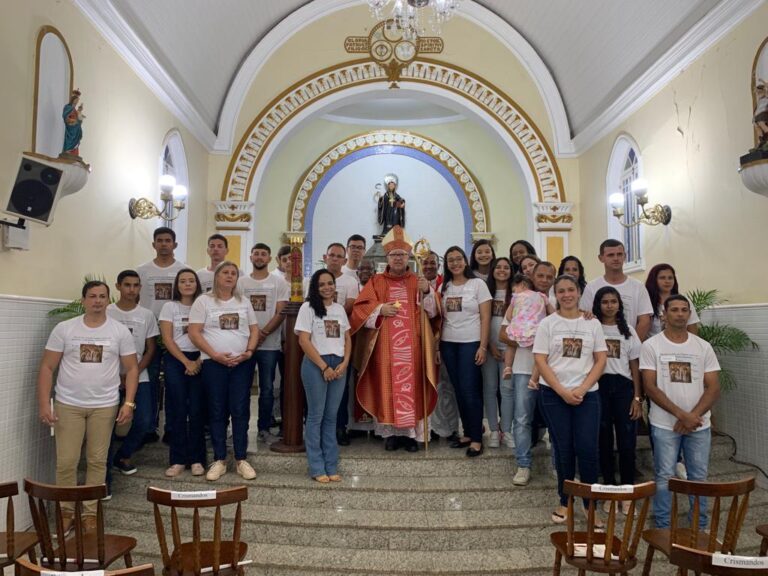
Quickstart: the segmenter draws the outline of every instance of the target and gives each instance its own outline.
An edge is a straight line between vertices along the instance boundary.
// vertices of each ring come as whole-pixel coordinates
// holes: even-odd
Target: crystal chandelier
[[[427,31],[422,21],[423,10],[431,5],[432,13],[427,21],[433,33],[440,35],[442,25],[454,16],[462,0],[367,0],[373,17],[380,21],[386,19],[393,21],[393,26],[401,31],[403,38],[414,41],[420,36],[424,36]]]

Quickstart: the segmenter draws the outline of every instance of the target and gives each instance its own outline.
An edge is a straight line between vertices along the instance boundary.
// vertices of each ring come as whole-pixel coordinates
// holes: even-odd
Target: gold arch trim
[[[306,208],[317,185],[322,179],[323,175],[337,163],[352,153],[368,148],[384,145],[391,145],[409,148],[428,154],[447,169],[461,186],[472,216],[472,232],[483,233],[490,230],[490,225],[485,194],[471,172],[450,150],[431,139],[411,132],[394,130],[379,130],[358,134],[344,139],[324,152],[303,174],[292,194],[288,228],[291,232],[304,231]]]
[[[386,72],[376,63],[368,59],[345,62],[309,75],[284,91],[264,107],[243,135],[230,162],[221,193],[221,201],[247,201],[254,174],[264,153],[281,129],[303,109],[337,92],[356,86],[387,81]],[[413,62],[402,72],[400,81],[427,84],[448,90],[469,100],[489,114],[513,139],[526,159],[535,183],[539,202],[565,202],[566,198],[558,166],[550,148],[537,126],[509,96],[489,82],[461,68],[438,60],[420,59]]]

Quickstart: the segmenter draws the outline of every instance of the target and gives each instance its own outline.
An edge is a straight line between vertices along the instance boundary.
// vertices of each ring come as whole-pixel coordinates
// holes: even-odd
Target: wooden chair
[[[676,544],[672,544],[670,559],[671,564],[679,567],[679,569],[685,571],[692,570],[696,574],[704,574],[716,576],[768,576],[768,568],[742,567],[733,567],[713,566],[713,554],[706,551],[694,549]]]
[[[104,520],[101,500],[107,493],[106,485],[65,487],[44,484],[25,479],[24,488],[28,495],[30,508],[36,532],[41,544],[43,558],[41,562],[44,567],[59,571],[104,570],[119,558],[123,557],[126,567],[130,568],[132,564],[130,551],[134,549],[137,543],[134,537],[104,534]],[[97,500],[96,530],[89,532],[84,531],[82,513],[83,501]],[[74,502],[75,506],[73,519],[74,535],[68,538],[64,525],[64,517],[61,506],[62,502]],[[50,527],[47,506],[48,501],[53,504],[53,522],[56,545],[54,544]]]
[[[182,499],[174,498],[174,492],[152,487],[147,488],[147,499],[154,504],[154,518],[163,561],[163,576],[200,575],[203,571],[210,572],[215,576],[242,575],[244,567],[240,564],[247,552],[247,544],[241,541],[242,502],[248,499],[247,486],[242,486],[215,492],[215,497],[203,499]],[[192,520],[192,541],[182,543],[177,508],[193,509]],[[216,507],[213,522],[213,540],[201,540],[200,508],[211,508]],[[222,506],[236,504],[232,540],[222,540]],[[169,553],[160,506],[170,507],[171,534],[173,550]]]
[[[719,483],[690,481],[673,478],[669,479],[669,489],[672,494],[671,525],[669,529],[648,529],[642,535],[648,546],[643,572],[643,576],[650,576],[654,552],[658,550],[669,558],[674,544],[708,552],[734,553],[740,532],[747,510],[750,492],[754,489],[755,481],[754,477],[738,481]],[[692,526],[688,528],[678,528],[678,498],[693,496]],[[701,530],[699,526],[701,511],[701,498],[710,498],[710,520],[709,531]],[[722,541],[718,540],[718,533],[720,529],[722,504],[722,499],[730,499],[730,505],[725,501],[728,512]],[[684,575],[688,573],[682,567],[678,573]]]
[[[13,496],[18,495],[18,486],[16,482],[0,483],[0,498],[7,498],[6,525],[6,532],[0,532],[0,574],[2,574],[3,569],[8,566],[13,565],[15,560],[19,557],[27,554],[32,562],[36,562],[35,547],[38,542],[37,534],[33,532],[14,532],[15,522]]]
[[[104,576],[155,576],[154,566],[151,564],[144,564],[140,566],[103,572]],[[16,561],[16,576],[40,576],[45,572],[51,570],[40,566],[21,558]]]
[[[759,535],[762,536],[762,541],[760,551],[761,556],[768,556],[768,524],[756,526],[756,530]]]
[[[556,550],[553,576],[559,576],[563,559],[579,570],[579,576],[583,576],[588,571],[625,575],[637,565],[636,555],[641,533],[648,513],[650,498],[655,492],[655,482],[648,482],[634,486],[633,493],[607,493],[593,490],[591,485],[573,481],[565,480],[564,491],[568,496],[566,530],[552,533],[550,539]],[[577,509],[574,503],[575,498],[589,499],[586,533],[574,531],[574,516]],[[605,500],[611,502],[605,532],[598,532],[595,526],[597,500]],[[630,508],[620,538],[616,534],[619,530],[617,526],[617,515],[621,501],[631,501]]]

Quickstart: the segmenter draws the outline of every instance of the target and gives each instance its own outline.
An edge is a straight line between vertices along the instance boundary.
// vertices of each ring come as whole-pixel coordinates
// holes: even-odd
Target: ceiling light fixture
[[[462,0],[367,0],[373,17],[379,21],[386,20],[391,20],[393,26],[401,31],[403,38],[414,41],[420,36],[424,36],[427,32],[422,20],[423,10],[432,7],[432,16],[427,20],[434,34],[441,35],[441,26],[455,15]],[[387,8],[391,8],[390,12],[386,14]]]

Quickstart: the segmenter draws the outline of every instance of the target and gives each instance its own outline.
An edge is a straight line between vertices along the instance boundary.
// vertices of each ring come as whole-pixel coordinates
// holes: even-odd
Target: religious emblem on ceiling
[[[425,54],[438,54],[442,52],[444,47],[443,40],[438,37],[419,37],[414,41],[404,38],[402,29],[397,26],[394,20],[383,21],[373,27],[368,36],[350,36],[345,39],[344,48],[349,53],[366,53],[385,70],[391,88],[399,88],[398,84],[402,71],[420,55]]]

